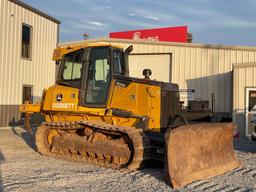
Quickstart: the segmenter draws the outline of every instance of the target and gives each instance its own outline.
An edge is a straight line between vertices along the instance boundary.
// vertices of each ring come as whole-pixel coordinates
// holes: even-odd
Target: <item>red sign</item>
[[[158,41],[177,42],[187,42],[187,26],[177,26],[179,27],[174,27],[158,28],[150,29],[138,30],[119,32],[111,32],[109,35],[110,38],[130,39],[137,40],[141,40]]]

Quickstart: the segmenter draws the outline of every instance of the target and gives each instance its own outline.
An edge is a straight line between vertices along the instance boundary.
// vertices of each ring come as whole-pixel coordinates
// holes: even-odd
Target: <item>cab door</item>
[[[94,48],[90,48],[88,52],[89,53],[87,62],[86,67],[84,71],[82,86],[80,92],[80,105],[88,107],[106,107],[106,104],[109,91],[109,86],[110,86],[112,70],[111,66],[110,55],[111,51],[109,47],[96,47]]]

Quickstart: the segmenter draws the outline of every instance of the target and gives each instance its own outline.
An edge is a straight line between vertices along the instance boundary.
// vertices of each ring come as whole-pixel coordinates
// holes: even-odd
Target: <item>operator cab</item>
[[[95,47],[87,47],[67,54],[63,56],[61,64],[57,81],[57,84],[76,88],[80,89],[80,105],[89,106],[106,106],[106,102],[107,100],[109,87],[114,74],[117,75],[124,76],[128,74],[127,60],[125,57],[129,54],[121,49],[108,46],[99,46]]]

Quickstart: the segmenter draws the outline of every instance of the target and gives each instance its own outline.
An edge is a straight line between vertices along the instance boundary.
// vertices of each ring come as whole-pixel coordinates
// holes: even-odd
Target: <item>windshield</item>
[[[64,56],[63,61],[61,65],[59,78],[58,79],[58,83],[61,84],[68,85],[72,87],[80,87],[81,78],[82,64],[82,58],[83,50],[80,50],[73,52]]]

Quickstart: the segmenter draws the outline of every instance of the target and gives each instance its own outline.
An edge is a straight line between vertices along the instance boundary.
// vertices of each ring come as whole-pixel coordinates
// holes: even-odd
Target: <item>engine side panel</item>
[[[45,111],[77,111],[78,101],[78,89],[64,86],[58,85],[54,85],[48,89],[46,94],[43,109]]]
[[[129,111],[133,114],[139,116],[149,116],[148,128],[156,131],[160,131],[160,127],[161,101],[161,90],[159,86],[140,83],[127,80],[114,79],[113,90],[111,99],[110,108],[118,109],[122,110]]]

